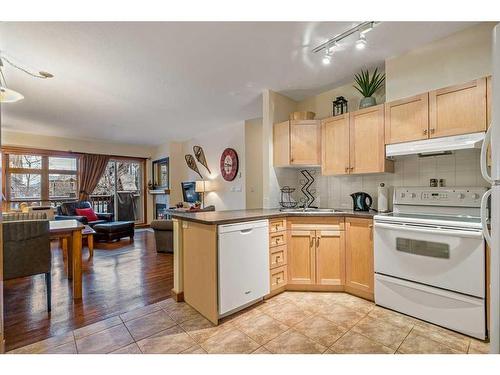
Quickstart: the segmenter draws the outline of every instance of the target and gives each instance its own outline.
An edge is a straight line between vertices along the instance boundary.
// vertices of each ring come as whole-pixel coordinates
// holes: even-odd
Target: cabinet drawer
[[[272,291],[281,287],[285,286],[287,283],[287,267],[285,266],[281,266],[270,271],[270,287],[271,291]]]
[[[286,231],[281,231],[283,232],[271,233],[269,236],[269,245],[270,247],[274,247],[284,245],[286,244]]]
[[[271,248],[270,253],[270,268],[273,269],[280,266],[287,264],[287,250],[286,245],[282,245],[284,246],[279,246]]]
[[[272,233],[283,231],[287,230],[286,229],[286,220],[285,218],[281,218],[279,219],[275,219],[269,220],[269,232]]]

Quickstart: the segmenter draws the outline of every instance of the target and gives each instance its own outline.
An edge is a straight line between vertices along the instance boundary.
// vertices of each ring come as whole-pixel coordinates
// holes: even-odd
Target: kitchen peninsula
[[[303,291],[344,291],[373,301],[373,213],[364,211],[322,209],[307,211],[282,211],[275,209],[221,211],[193,213],[183,212],[172,213],[174,221],[174,287],[173,292],[178,301],[183,300],[216,325],[222,316],[220,312],[221,292],[230,287],[221,284],[220,265],[221,258],[220,245],[221,229],[238,225],[264,223],[266,230],[265,240],[254,240],[256,249],[264,242],[266,247],[266,269],[264,274],[267,279],[268,289],[265,298],[273,296],[286,290]],[[248,265],[240,263],[234,266],[241,269],[235,272],[243,272]],[[241,233],[249,233],[251,228],[237,227]],[[235,248],[247,242],[246,237],[242,238]],[[237,308],[223,316],[239,310]]]

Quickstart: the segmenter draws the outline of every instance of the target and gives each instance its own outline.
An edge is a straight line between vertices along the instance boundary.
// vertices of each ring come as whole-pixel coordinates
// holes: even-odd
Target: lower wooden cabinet
[[[345,257],[344,232],[337,230],[320,230],[316,232],[316,251],[315,255],[316,265],[316,284],[321,285],[344,285],[345,281]]]
[[[292,225],[288,247],[288,268],[289,276],[288,280],[290,284],[315,284],[315,271],[316,267],[315,256],[315,247],[316,239],[314,230],[294,229]]]
[[[298,224],[292,226],[288,247],[288,283],[298,285],[344,285],[345,273],[344,234],[338,225],[318,225],[316,230],[308,228],[314,228],[314,225],[308,224],[302,226]]]
[[[270,270],[270,288],[271,292],[280,288],[284,287],[287,283],[287,266],[283,266],[281,267],[275,268]]]
[[[374,287],[373,243],[373,222],[371,219],[351,218],[345,218],[345,231],[346,239],[345,244],[346,270],[345,285],[348,292],[359,295],[365,298],[373,299]]]

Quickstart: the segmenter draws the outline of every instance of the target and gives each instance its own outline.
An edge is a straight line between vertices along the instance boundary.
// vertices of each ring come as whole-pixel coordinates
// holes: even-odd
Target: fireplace
[[[156,203],[155,206],[155,218],[158,219],[165,219],[166,217],[166,213],[167,205],[163,203]]]

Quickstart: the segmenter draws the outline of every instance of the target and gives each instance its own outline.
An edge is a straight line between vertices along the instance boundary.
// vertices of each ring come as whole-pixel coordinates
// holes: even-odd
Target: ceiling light
[[[312,53],[317,53],[328,50],[332,51],[338,47],[340,42],[348,38],[352,35],[359,35],[359,38],[356,43],[356,47],[359,49],[365,48],[366,44],[366,38],[365,34],[372,30],[372,29],[381,22],[371,21],[365,21],[367,22],[362,22],[329,39],[321,44],[312,49]],[[328,64],[326,57],[322,59],[325,64]]]
[[[322,63],[325,65],[329,65],[331,63],[332,53],[330,48],[329,47],[326,51],[325,55],[322,60]]]
[[[359,39],[356,41],[355,46],[356,44],[356,49],[361,50],[365,48],[367,43],[367,42],[366,38],[364,34],[360,33]]]
[[[0,103],[12,103],[24,99],[23,95],[15,91],[3,86],[0,86]]]
[[[7,88],[6,80],[2,70],[4,61],[13,67],[31,76],[38,78],[46,79],[55,77],[50,73],[45,71],[41,71],[34,73],[14,63],[4,55],[0,54],[0,103],[12,103],[24,99],[23,95],[11,89]]]

